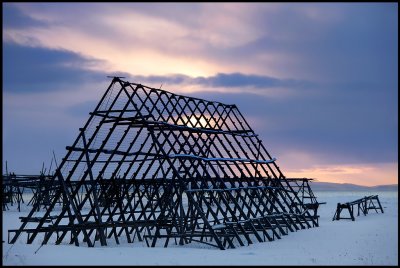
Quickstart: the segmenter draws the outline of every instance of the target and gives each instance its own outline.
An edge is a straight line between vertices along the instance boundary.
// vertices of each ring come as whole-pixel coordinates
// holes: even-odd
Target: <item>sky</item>
[[[3,3],[3,88],[2,92],[3,102],[3,174],[7,160],[7,169],[18,174],[39,174],[43,164],[48,170],[54,152],[59,163],[75,138],[111,81],[108,75],[125,76],[126,80],[180,94],[237,105],[272,156],[277,158],[277,163],[286,177],[305,177],[328,182],[351,183],[369,186],[398,183],[398,3],[393,3]]]

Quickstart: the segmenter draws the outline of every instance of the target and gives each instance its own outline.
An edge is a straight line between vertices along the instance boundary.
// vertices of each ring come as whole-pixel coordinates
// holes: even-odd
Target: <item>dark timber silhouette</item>
[[[71,146],[66,147],[67,153],[52,176],[53,186],[41,217],[33,216],[44,202],[35,202],[28,216],[21,218],[20,229],[9,230],[9,243],[14,243],[22,233],[27,233],[27,243],[31,243],[37,238],[44,244],[50,242],[59,244],[65,241],[78,246],[83,243],[90,247],[98,243],[104,247],[111,241],[132,243],[136,240],[143,241],[153,248],[157,243],[168,246],[173,240],[177,246],[197,242],[223,249],[277,239],[291,232],[318,226],[317,202],[308,183],[310,179],[286,179],[276,163],[236,106],[171,93],[163,90],[125,81],[120,77],[113,77],[110,85]]]
[[[334,216],[332,220],[349,219],[350,219],[355,222],[354,211],[354,206],[357,205],[358,217],[360,214],[360,209],[364,215],[365,216],[368,214],[369,210],[375,209],[374,210],[378,213],[379,213],[379,209],[383,214],[384,212],[382,206],[379,200],[378,195],[372,195],[370,196],[363,196],[365,197],[350,202],[342,203],[338,203],[337,206]],[[350,218],[341,216],[341,213],[343,209],[347,209],[349,213]]]

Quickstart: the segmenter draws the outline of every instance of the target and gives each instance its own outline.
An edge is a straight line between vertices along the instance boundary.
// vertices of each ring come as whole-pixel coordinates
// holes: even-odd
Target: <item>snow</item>
[[[243,158],[206,158],[195,155],[189,154],[170,154],[172,155],[168,155],[168,157],[173,158],[180,158],[178,157],[187,158],[192,158],[199,159],[205,161],[236,161],[245,162],[264,163],[272,163],[276,161],[276,158],[272,158],[271,160],[259,160]]]
[[[221,250],[204,245],[192,244],[182,246],[171,244],[167,249],[161,246],[150,248],[140,242],[136,242],[132,244],[124,243],[118,245],[110,243],[106,248],[96,244],[94,248],[83,246],[78,247],[67,244],[60,245],[48,244],[40,247],[40,241],[36,240],[30,245],[26,244],[26,235],[20,237],[14,245],[7,243],[8,229],[17,229],[20,225],[18,217],[27,215],[30,209],[26,207],[19,213],[15,205],[7,211],[3,211],[3,265],[398,265],[398,192],[391,191],[381,192],[342,192],[327,191],[315,193],[319,202],[328,202],[319,208],[319,227],[292,232],[278,240],[225,250]],[[371,210],[367,216],[362,215],[356,216],[355,221],[347,220],[332,221],[337,204],[358,199],[373,194],[378,194],[384,210],[383,214]]]
[[[192,127],[187,125],[171,124],[166,122],[158,121],[142,120],[145,122],[151,124],[160,125],[164,125],[169,126],[173,128],[176,128],[188,130],[195,130],[201,132],[207,133],[224,134],[240,136],[247,137],[256,137],[259,135],[257,134],[248,134],[238,133],[234,130],[230,131],[226,131],[218,129],[212,128],[204,128]]]

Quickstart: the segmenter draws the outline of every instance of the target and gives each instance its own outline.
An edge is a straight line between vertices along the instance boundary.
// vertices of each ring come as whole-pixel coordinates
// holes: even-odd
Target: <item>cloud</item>
[[[5,35],[21,41],[27,38],[35,37],[45,46],[53,48],[60,47],[111,62],[115,68],[134,74],[147,75],[164,75],[168,73],[180,73],[192,76],[210,76],[216,73],[249,73],[261,75],[268,74],[274,77],[291,77],[301,80],[330,81],[369,80],[380,75],[394,75],[397,68],[397,7],[394,3],[338,4],[334,3],[309,4],[241,3],[219,4],[201,3],[184,5],[173,3],[162,4],[144,3],[93,4],[89,3],[68,4],[24,3],[16,6],[31,17],[47,22],[46,27],[32,27],[27,30],[18,30],[5,28]],[[72,17],[59,15],[60,10],[67,13],[76,14]]]
[[[21,42],[27,38],[36,37],[43,46],[54,48],[60,47],[92,57],[107,60],[116,69],[138,75],[163,75],[171,73],[179,73],[191,76],[211,76],[217,73],[246,73],[283,78],[290,77],[298,80],[319,81],[362,81],[379,80],[384,76],[385,80],[390,80],[397,72],[397,6],[393,3],[339,4],[333,3],[309,4],[241,3],[219,4],[200,3],[184,5],[173,3],[162,4],[142,3],[95,4],[87,3],[71,4],[26,3],[17,5],[24,13],[48,23],[46,27],[34,27],[27,30],[5,29],[5,35]],[[72,17],[59,15],[60,10],[76,15]]]
[[[235,72],[260,73],[251,71],[252,66],[245,62],[233,67],[231,59],[224,63],[218,53],[242,45],[257,39],[262,34],[263,28],[253,27],[251,20],[252,11],[256,8],[242,4],[206,4],[184,5],[179,8],[172,4],[162,4],[162,8],[154,8],[155,12],[151,12],[152,8],[161,4],[90,4],[86,3],[72,4],[24,3],[17,5],[24,13],[47,23],[46,27],[33,27],[28,30],[8,28],[4,28],[4,34],[7,38],[23,44],[34,37],[44,46],[48,48],[62,48],[96,58],[104,59],[112,63],[114,68],[135,74],[156,75],[164,75],[168,73],[181,73],[192,76],[208,76],[220,72]],[[74,17],[58,15],[61,10],[67,14],[74,14]],[[190,15],[190,11],[197,15]]]
[[[47,117],[54,126],[57,116],[66,121],[71,120],[69,127],[82,119],[109,82],[107,75],[121,75],[132,81],[178,93],[237,105],[271,152],[284,166],[308,171],[317,170],[334,175],[335,167],[369,165],[398,162],[398,5],[394,3],[339,4],[333,3],[308,4],[264,3],[197,3],[191,4],[161,3],[72,3],[20,3],[3,5],[7,10],[3,27],[3,86],[8,101],[5,113],[15,115],[7,118],[6,132],[11,124],[23,123],[28,113],[32,128],[47,113],[55,109],[60,112]],[[32,105],[30,100],[49,106],[40,112],[41,104]],[[11,137],[6,141],[19,142]]]
[[[71,90],[77,90],[80,88],[73,85],[85,82],[94,82],[99,80],[104,81],[108,80],[107,75],[115,75],[111,72],[103,72],[90,70],[91,66],[105,64],[100,60],[86,57],[70,51],[62,50],[49,49],[38,47],[29,47],[7,42],[3,44],[3,85],[4,91],[9,91],[14,93],[35,92],[64,90],[67,84]],[[120,72],[117,74],[124,74]]]
[[[392,80],[397,72],[398,21],[397,6],[393,3],[382,4],[370,3],[362,5],[358,4],[327,4],[305,4],[293,9],[290,5],[282,6],[279,11],[262,17],[262,11],[260,11],[258,23],[264,28],[271,30],[253,42],[235,50],[236,55],[249,54],[249,53],[257,55],[267,53],[280,55],[285,53],[285,58],[272,64],[279,70],[285,70],[293,75],[294,73],[303,78],[315,81],[349,82]],[[311,13],[316,15],[310,16]]]
[[[283,79],[275,78],[270,76],[238,73],[219,73],[213,76],[205,77],[200,76],[198,77],[191,77],[186,75],[180,74],[161,76],[135,76],[134,79],[150,83],[166,83],[176,85],[184,84],[185,85],[197,85],[211,87],[239,87],[268,88],[284,87],[297,88],[308,88],[316,86],[311,83],[311,82],[293,79]]]
[[[312,83],[305,81],[298,80],[294,79],[280,79],[268,76],[254,75],[247,75],[239,73],[235,73],[229,74],[220,73],[215,76],[206,78],[197,78],[196,80],[200,82],[201,84],[216,87],[243,87],[250,86],[259,88],[280,87],[287,87],[296,88],[300,87],[304,88],[309,87]]]
[[[11,28],[42,27],[46,27],[47,23],[41,21],[33,18],[28,15],[23,13],[18,7],[17,5],[10,3],[4,3],[2,4],[3,10],[3,28]]]
[[[248,92],[248,88],[262,89],[271,88],[289,88],[294,89],[298,88],[309,89],[316,86],[311,82],[302,80],[290,79],[281,79],[265,75],[261,75],[237,73],[221,73],[211,76],[201,76],[193,77],[183,74],[161,75],[152,75],[148,76],[138,75],[132,75],[125,72],[99,71],[99,66],[107,67],[107,63],[103,60],[92,58],[63,49],[52,49],[41,47],[24,46],[13,42],[5,42],[3,46],[4,58],[3,57],[4,79],[4,87],[6,91],[10,91],[16,93],[31,92],[54,91],[65,89],[65,86],[59,85],[71,85],[84,82],[89,83],[97,81],[107,81],[106,75],[121,75],[131,79],[132,82],[137,82],[155,84],[159,85],[163,84],[167,84],[175,86],[195,85],[200,87],[217,88],[242,88],[238,92],[244,91]],[[72,91],[77,87],[71,87]]]
[[[193,92],[191,95],[207,99],[236,104],[246,118],[253,118],[252,127],[275,156],[279,159],[284,158],[293,151],[302,151],[312,153],[320,164],[380,163],[397,161],[398,157],[397,145],[398,147],[397,112],[398,107],[395,100],[391,101],[396,95],[393,91],[386,92],[376,89],[366,93],[362,91],[352,95],[351,88],[344,87],[332,92],[328,91],[317,94],[299,94],[292,98],[270,98],[244,92],[236,94],[208,92]],[[382,103],[378,109],[372,109],[376,103]],[[296,165],[296,159],[292,159],[292,165]]]
[[[309,81],[292,79],[282,79],[270,76],[238,73],[221,73],[211,76],[192,77],[184,74],[143,76],[123,73],[129,81],[142,83],[156,88],[163,84],[163,89],[174,92],[227,103],[235,103],[245,115],[254,121],[253,127],[263,140],[272,141],[267,143],[277,155],[289,154],[293,150],[307,151],[319,156],[319,163],[348,163],[396,161],[397,157],[396,145],[398,132],[396,115],[397,103],[397,92],[392,90],[379,90],[379,85],[367,84],[316,84]],[[98,88],[105,88],[109,81],[105,72],[92,71],[83,67],[102,63],[102,61],[88,58],[69,51],[48,49],[37,47],[26,47],[11,43],[5,43],[4,74],[5,93],[46,93],[46,95],[40,95],[36,101],[45,100],[58,103],[64,109],[55,106],[50,108],[59,110],[57,117],[64,112],[82,121],[97,101],[94,93],[101,94]],[[259,94],[274,88],[278,94],[283,94],[283,98],[273,98],[269,95]],[[11,109],[24,111],[26,107],[32,112],[42,108],[32,107],[25,101],[26,106]],[[294,92],[291,97],[284,95],[284,89]],[[24,100],[13,99],[12,103],[16,104]],[[196,86],[196,91],[188,92],[192,86]],[[379,102],[380,110],[372,109]],[[49,94],[60,90],[60,94]],[[89,86],[94,89],[83,90]],[[67,91],[76,91],[72,95]],[[44,117],[39,112],[38,117]],[[57,119],[48,119],[52,122]]]

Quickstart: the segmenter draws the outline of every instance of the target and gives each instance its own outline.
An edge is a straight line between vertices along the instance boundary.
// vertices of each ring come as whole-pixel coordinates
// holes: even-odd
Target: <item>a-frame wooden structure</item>
[[[40,239],[44,245],[50,241],[59,244],[65,241],[75,245],[86,244],[90,247],[98,243],[104,247],[111,239],[117,243],[123,242],[146,241],[148,246],[176,244],[181,245],[197,242],[223,249],[246,245],[255,242],[271,241],[298,230],[318,226],[316,218],[303,208],[297,192],[285,178],[276,163],[236,106],[184,96],[126,81],[119,77],[114,77],[110,85],[72,145],[67,147],[67,153],[56,170],[53,179],[57,189],[42,217],[34,217],[35,205],[27,217],[22,217],[22,223],[19,229],[9,231],[9,242],[13,244],[22,233],[27,233],[27,242],[31,243],[36,239]],[[63,203],[62,207],[56,206],[60,199]]]

